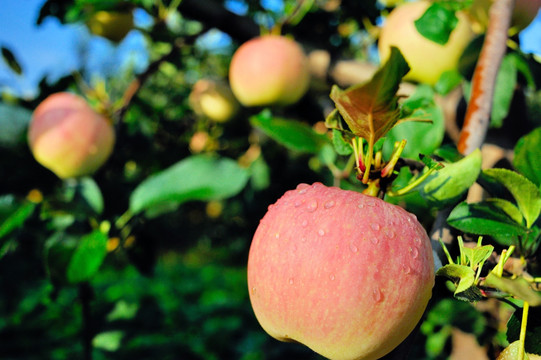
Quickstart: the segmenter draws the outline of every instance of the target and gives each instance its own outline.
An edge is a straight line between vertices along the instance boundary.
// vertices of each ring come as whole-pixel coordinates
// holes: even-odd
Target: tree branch
[[[474,73],[472,80],[472,88],[471,95],[464,122],[457,147],[461,154],[466,155],[470,153],[481,146],[485,138],[489,123],[492,107],[495,84],[499,68],[507,47],[508,32],[510,25],[512,12],[514,7],[514,0],[496,0],[490,8],[489,17],[489,24],[481,52]]]

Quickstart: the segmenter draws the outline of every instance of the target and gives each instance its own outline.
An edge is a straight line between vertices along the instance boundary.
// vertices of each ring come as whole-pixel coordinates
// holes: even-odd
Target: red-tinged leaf
[[[400,115],[396,93],[403,76],[409,71],[409,67],[399,50],[393,47],[391,51],[391,56],[385,65],[377,71],[373,78],[367,83],[354,86],[342,91],[338,86],[333,86],[330,96],[339,112],[354,134],[374,143],[388,132],[396,123],[399,119]]]

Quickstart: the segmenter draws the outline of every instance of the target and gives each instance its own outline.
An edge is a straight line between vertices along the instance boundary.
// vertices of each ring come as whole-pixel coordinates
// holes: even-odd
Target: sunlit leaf
[[[155,207],[168,206],[172,204],[177,205],[187,201],[198,200],[218,200],[227,198],[235,195],[243,189],[249,178],[249,171],[239,166],[234,160],[204,155],[196,155],[185,159],[143,181],[132,193],[130,199],[130,209],[133,214]]]
[[[368,83],[354,86],[343,91],[335,85],[332,89],[330,96],[339,112],[351,130],[354,134],[365,139],[373,144],[382,137],[395,125],[399,118],[398,99],[396,93],[403,76],[409,71],[409,67],[398,48],[392,47],[390,58],[383,67],[378,70],[374,76]]]
[[[526,135],[519,139],[515,147],[514,151],[513,166],[522,174],[539,187],[541,184],[541,161],[539,161],[541,158],[541,127],[538,127]]]
[[[434,206],[439,208],[450,205],[458,201],[460,198],[470,187],[476,180],[481,170],[481,152],[476,150],[464,158],[454,163],[448,163],[440,170],[436,172],[427,179],[424,186],[420,190],[421,195]]]
[[[309,126],[303,123],[294,120],[274,117],[267,110],[257,115],[251,117],[250,121],[252,125],[260,129],[276,141],[290,149],[295,151],[311,153],[317,153],[324,144],[328,143],[327,138],[323,135],[317,133]]]
[[[526,225],[529,229],[537,219],[541,211],[541,193],[538,187],[526,178],[516,172],[505,169],[497,169],[496,168],[483,170],[483,174],[498,181],[506,187],[511,193],[515,199],[522,214],[526,221]]]
[[[440,268],[436,273],[437,276],[443,276],[455,282],[456,286],[454,296],[458,299],[468,301],[476,301],[482,298],[481,294],[475,284],[475,273],[469,266],[453,264],[449,264]]]
[[[528,302],[532,306],[541,306],[541,291],[536,291],[532,288],[530,283],[522,277],[512,278],[500,277],[491,271],[484,280],[483,285],[497,289],[505,293],[507,293],[515,297]]]
[[[458,19],[454,11],[444,6],[437,2],[435,2],[429,7],[427,9],[421,17],[414,22],[417,31],[426,38],[441,45],[445,45],[448,41],[451,33],[458,23]]]

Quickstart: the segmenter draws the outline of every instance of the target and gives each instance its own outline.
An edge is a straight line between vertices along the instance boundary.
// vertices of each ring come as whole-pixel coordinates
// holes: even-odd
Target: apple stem
[[[368,140],[368,151],[365,158],[365,164],[366,168],[363,175],[362,182],[363,184],[367,184],[369,180],[369,178],[372,162],[374,144],[374,136],[372,132]]]

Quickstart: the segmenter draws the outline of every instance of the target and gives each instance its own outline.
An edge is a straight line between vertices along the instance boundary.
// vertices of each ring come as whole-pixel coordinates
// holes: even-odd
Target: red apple
[[[307,91],[310,79],[308,59],[299,44],[293,40],[286,37],[274,35],[266,35],[251,40],[240,46],[232,57],[229,72],[230,84],[233,92],[241,104],[246,106],[287,105],[297,102]]]
[[[115,140],[115,134],[111,123],[104,117],[94,111],[83,98],[71,93],[61,92],[49,96],[35,109],[28,131],[28,139],[31,150],[36,160],[41,164],[52,171],[60,178],[78,177],[92,174],[105,162],[112,152]]]
[[[421,17],[430,5],[429,1],[417,1],[402,4],[393,9],[385,21],[379,37],[378,47],[381,61],[385,62],[389,56],[391,47],[395,46],[400,49],[411,69],[404,79],[434,85],[443,73],[457,68],[460,56],[474,35],[469,21],[465,13],[457,12],[458,23],[452,32],[448,41],[445,45],[441,45],[426,38],[417,31],[414,22]]]
[[[254,312],[263,329],[278,340],[299,342],[329,359],[377,359],[388,353],[406,338],[419,321],[429,301],[434,283],[434,265],[430,241],[424,229],[414,216],[401,208],[373,197],[316,183],[312,185],[301,184],[294,190],[286,192],[268,211],[261,221],[252,241],[248,262],[248,280],[249,294]]]

